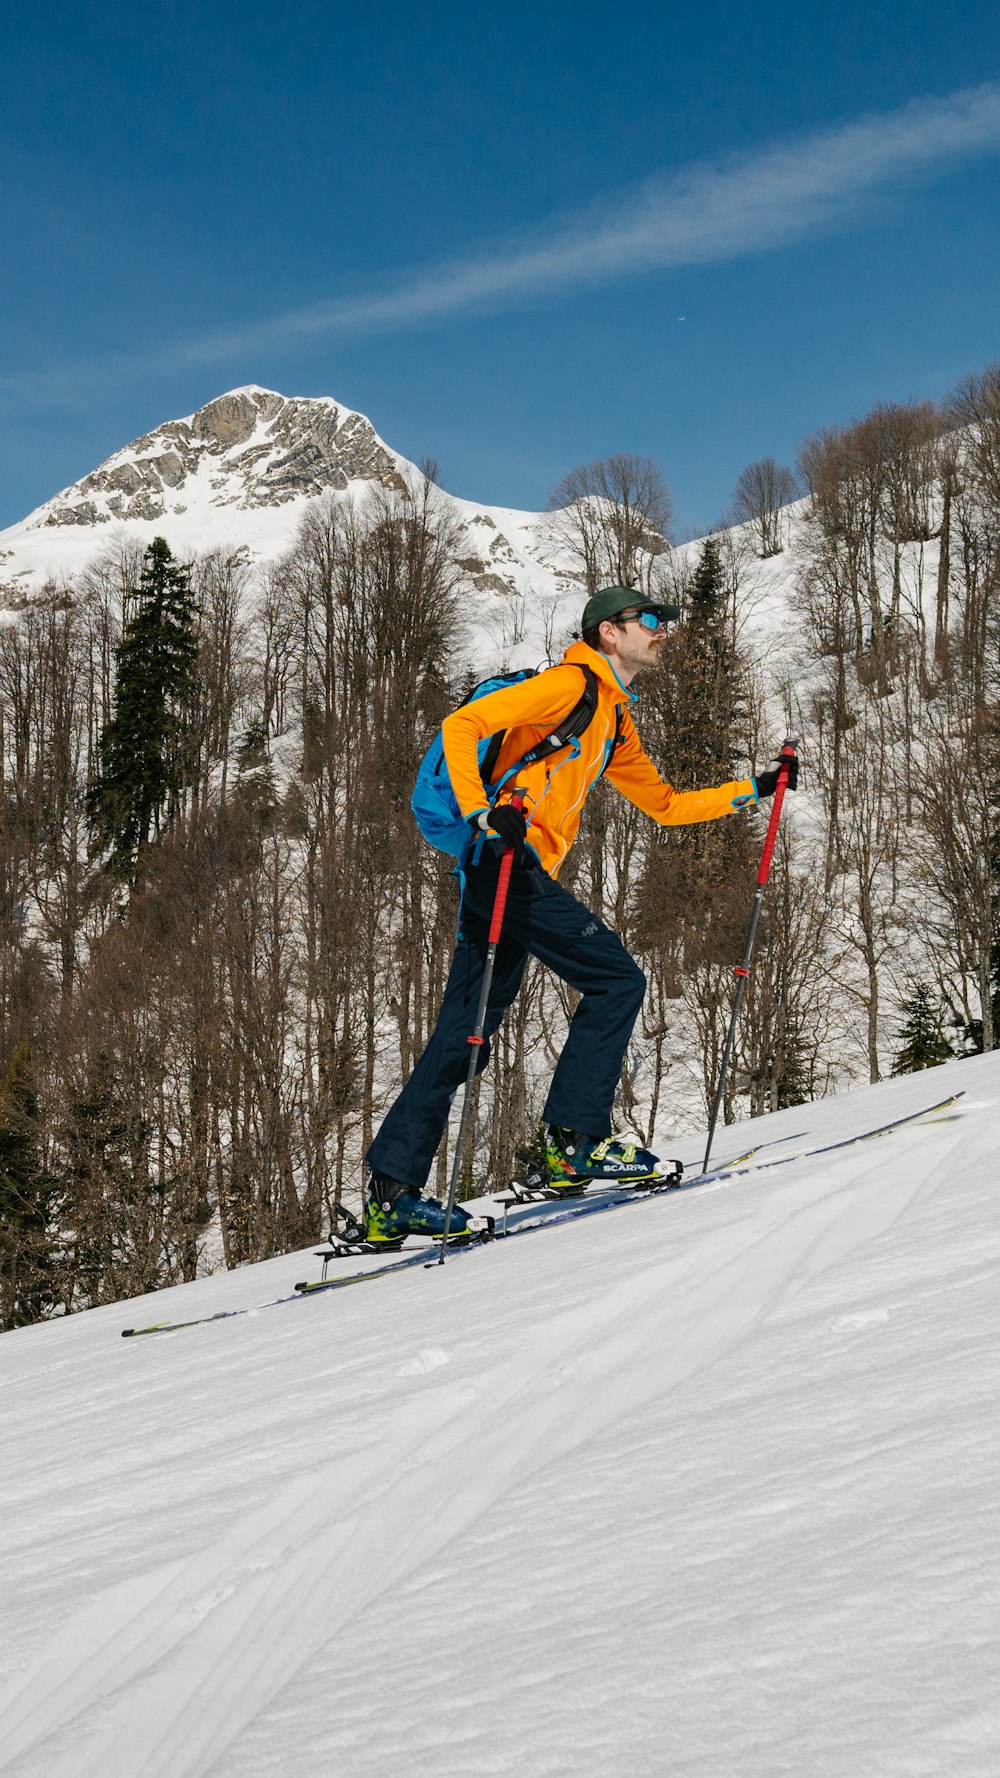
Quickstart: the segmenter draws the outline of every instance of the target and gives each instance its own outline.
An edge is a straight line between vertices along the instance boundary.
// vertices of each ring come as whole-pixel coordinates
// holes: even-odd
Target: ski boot
[[[440,1240],[444,1237],[446,1208],[437,1199],[422,1196],[414,1187],[393,1180],[375,1169],[369,1169],[364,1192],[364,1239],[369,1248],[397,1249],[408,1234]],[[488,1219],[473,1218],[457,1204],[453,1207],[448,1236],[449,1242],[463,1243],[491,1232]]]
[[[546,1131],[547,1188],[554,1195],[576,1196],[590,1181],[608,1181],[626,1185],[663,1187],[679,1182],[682,1170],[679,1163],[674,1163],[674,1171],[667,1173],[659,1171],[660,1163],[654,1154],[631,1143],[624,1143],[610,1137],[597,1139],[561,1126],[549,1124]]]

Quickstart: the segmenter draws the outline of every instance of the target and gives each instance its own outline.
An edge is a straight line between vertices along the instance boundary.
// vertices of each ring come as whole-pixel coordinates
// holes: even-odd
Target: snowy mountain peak
[[[163,520],[186,511],[195,493],[209,493],[213,506],[243,509],[282,505],[301,496],[314,496],[328,489],[344,490],[355,479],[400,486],[403,462],[382,443],[368,419],[326,398],[287,398],[279,393],[251,385],[222,394],[186,418],[169,421],[115,453],[98,468],[42,506],[26,521],[26,529],[63,526],[97,526],[115,522]]]
[[[417,466],[385,444],[368,418],[329,397],[293,397],[250,383],[222,393],[188,416],[170,420],[115,452],[91,472],[0,533],[0,609],[18,609],[47,586],[70,587],[86,566],[125,535],[146,546],[159,532],[181,558],[216,549],[244,550],[252,563],[273,561],[290,548],[312,500],[331,492],[348,496],[369,487],[404,490],[420,481]],[[454,529],[460,567],[471,590],[504,598],[530,590],[579,603],[580,577],[553,532],[550,516],[484,506],[438,491]]]

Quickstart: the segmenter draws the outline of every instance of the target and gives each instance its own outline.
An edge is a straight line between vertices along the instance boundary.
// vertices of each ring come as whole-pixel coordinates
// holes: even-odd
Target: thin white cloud
[[[45,399],[46,392],[67,394],[67,385],[123,372],[131,376],[290,350],[327,338],[381,334],[448,317],[506,307],[559,290],[593,286],[655,269],[702,265],[766,251],[841,225],[856,215],[860,201],[881,188],[945,168],[950,163],[1000,149],[1000,83],[989,83],[938,99],[915,100],[899,109],[712,165],[702,164],[663,174],[597,202],[575,216],[557,218],[523,238],[401,276],[391,287],[319,302],[248,325],[216,329],[200,337],[53,372],[2,379],[8,394]]]

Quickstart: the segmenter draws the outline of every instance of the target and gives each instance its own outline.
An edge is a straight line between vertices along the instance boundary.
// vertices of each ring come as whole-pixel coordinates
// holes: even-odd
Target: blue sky
[[[965,374],[1000,356],[1000,38],[994,5],[968,0],[957,23],[932,3],[738,6],[504,5],[487,18],[468,6],[384,4],[371,14],[303,1],[286,17],[274,5],[176,2],[169,8],[50,6],[40,25],[24,10],[5,26],[2,210],[5,270],[0,285],[0,524],[10,523],[133,437],[245,381],[296,394],[330,394],[368,414],[384,438],[410,458],[437,458],[445,487],[469,498],[536,509],[569,468],[618,450],[655,456],[673,490],[681,531],[703,529],[724,511],[740,468],[764,454],[791,461],[804,435],[889,399],[941,397]]]

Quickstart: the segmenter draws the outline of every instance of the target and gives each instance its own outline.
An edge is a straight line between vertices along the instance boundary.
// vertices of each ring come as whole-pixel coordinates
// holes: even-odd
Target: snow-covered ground
[[[1000,1767],[1000,1465],[997,1452],[1000,1058],[992,1055],[761,1119],[751,1134],[798,1151],[964,1090],[951,1112],[851,1149],[626,1209],[396,1278],[146,1340],[121,1340],[122,1326],[267,1301],[319,1269],[307,1253],[0,1339],[4,1408],[0,1772],[26,1778],[256,1778],[260,1775],[675,1774],[690,1778],[994,1777]],[[718,1158],[735,1152],[747,1127],[720,1133]]]

